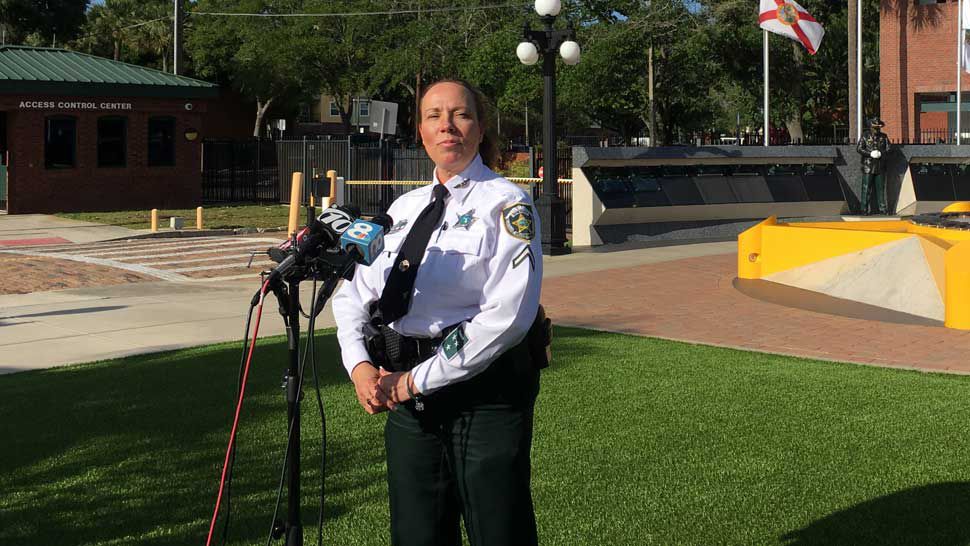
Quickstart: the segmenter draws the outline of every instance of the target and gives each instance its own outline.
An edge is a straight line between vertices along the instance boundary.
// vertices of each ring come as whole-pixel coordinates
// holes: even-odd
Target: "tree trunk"
[[[414,142],[416,143],[420,141],[420,137],[419,128],[421,116],[420,107],[421,83],[422,75],[422,70],[419,70],[416,76],[415,93],[414,91],[415,98],[414,115],[413,119],[414,123]]]
[[[270,97],[264,104],[258,96],[257,99],[257,113],[253,133],[253,137],[260,137],[260,131],[263,119],[266,113],[274,100],[275,97]]]
[[[791,42],[791,47],[793,48],[795,65],[796,68],[794,76],[790,84],[792,88],[790,92],[796,106],[794,112],[785,120],[785,124],[792,142],[800,142],[804,140],[804,135],[801,122],[804,101],[802,100],[803,94],[803,84],[804,56],[802,45],[796,42]]]
[[[848,101],[849,105],[848,138],[852,140],[856,139],[858,129],[856,121],[858,105],[856,93],[857,81],[856,75],[857,71],[857,44],[858,40],[857,33],[857,0],[848,0],[848,9],[847,13],[848,25]]]

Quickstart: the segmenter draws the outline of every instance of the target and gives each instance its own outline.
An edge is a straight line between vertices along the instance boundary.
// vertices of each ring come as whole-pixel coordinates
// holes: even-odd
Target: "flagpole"
[[[961,120],[962,114],[961,110],[962,64],[963,26],[962,0],[958,0],[957,6],[958,12],[957,55],[956,102],[956,144],[961,146]]]
[[[764,96],[763,100],[764,120],[763,119],[764,129],[763,146],[769,146],[769,60],[768,37],[768,30],[763,30],[764,35],[763,44],[764,78]]]
[[[857,108],[856,114],[857,118],[857,127],[856,141],[861,140],[863,121],[863,110],[864,108],[862,94],[863,83],[862,48],[863,39],[862,32],[862,11],[863,9],[862,0],[857,0],[857,42],[856,46],[857,52],[857,73],[856,78],[857,88],[856,90],[857,98],[856,102]]]

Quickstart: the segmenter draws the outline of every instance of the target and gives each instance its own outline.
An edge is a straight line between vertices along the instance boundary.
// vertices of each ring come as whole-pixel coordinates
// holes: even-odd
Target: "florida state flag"
[[[801,42],[811,55],[815,55],[825,33],[823,27],[803,8],[793,0],[760,0],[760,9],[759,22],[761,28],[774,33],[782,35],[790,39]]]

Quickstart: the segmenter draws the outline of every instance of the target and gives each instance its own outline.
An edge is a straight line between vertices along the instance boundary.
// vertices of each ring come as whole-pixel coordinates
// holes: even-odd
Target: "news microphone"
[[[381,214],[374,217],[370,222],[358,219],[343,233],[340,239],[340,248],[349,255],[353,255],[356,262],[366,265],[372,264],[384,249],[384,233],[393,223],[391,217],[385,214]]]
[[[280,257],[280,251],[286,251],[285,257],[270,274],[270,280],[275,280],[284,275],[295,266],[303,263],[306,258],[318,254],[323,248],[333,248],[338,246],[342,234],[351,226],[359,212],[352,206],[345,207],[333,205],[322,212],[311,225],[297,236],[297,246],[295,250],[291,248],[292,242],[284,243],[278,251],[272,249],[268,251],[271,257]]]
[[[316,219],[311,222],[311,226],[302,228],[295,236],[297,246],[301,246],[305,238],[312,233],[326,232],[326,247],[334,247],[338,243],[340,235],[346,230],[359,215],[359,209],[350,204],[345,207],[333,205],[322,212]],[[290,238],[275,247],[268,248],[266,252],[274,262],[281,263],[287,256],[291,255],[290,249],[294,240]]]

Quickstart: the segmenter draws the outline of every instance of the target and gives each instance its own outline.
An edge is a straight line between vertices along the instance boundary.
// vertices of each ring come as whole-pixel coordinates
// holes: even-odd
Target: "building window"
[[[76,152],[76,118],[71,117],[57,116],[57,117],[47,117],[45,127],[45,167],[51,169],[73,168],[75,164]]]
[[[126,152],[127,118],[121,117],[103,117],[98,119],[97,149],[98,167],[126,167]]]
[[[363,100],[358,103],[359,113],[359,117],[369,117],[370,101],[363,101]]]
[[[336,100],[331,99],[330,101],[330,105],[329,109],[330,113],[330,116],[335,117],[340,115],[339,109],[338,109]]]
[[[175,135],[175,119],[171,117],[151,117],[148,122],[148,166],[171,166],[175,164],[175,151],[174,147]]]

